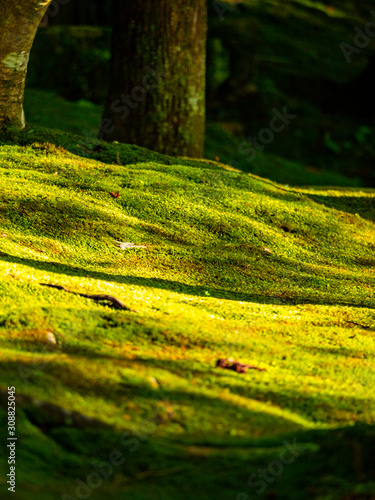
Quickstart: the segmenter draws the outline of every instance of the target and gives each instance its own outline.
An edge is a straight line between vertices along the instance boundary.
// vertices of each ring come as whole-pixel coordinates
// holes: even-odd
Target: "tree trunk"
[[[114,11],[115,15],[112,43],[112,56],[109,93],[100,129],[99,137],[111,141],[117,141],[136,144],[165,154],[198,157],[203,155],[205,119],[205,73],[206,59],[205,54],[207,13],[206,0],[158,0],[145,0],[141,2],[117,0]]]
[[[23,108],[24,89],[29,55],[37,28],[51,0],[24,0],[20,1],[8,0],[0,0],[0,32],[1,36],[0,41],[0,128],[13,127],[20,129],[25,128],[25,120]]]

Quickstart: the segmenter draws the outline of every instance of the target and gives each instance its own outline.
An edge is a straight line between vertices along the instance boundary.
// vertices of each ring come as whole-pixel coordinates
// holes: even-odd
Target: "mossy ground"
[[[93,492],[91,498],[226,499],[254,499],[257,490],[247,484],[247,478],[279,457],[285,439],[305,446],[304,451],[255,497],[289,499],[338,499],[348,493],[375,492],[375,477],[373,472],[375,355],[374,340],[375,191],[360,189],[307,189],[286,187],[218,163],[166,157],[134,146],[101,143],[94,139],[32,126],[24,133],[3,135],[0,150],[1,361],[0,388],[14,385],[21,398],[18,408],[17,491],[12,498],[53,500],[67,494],[75,498],[75,477],[84,480],[93,470],[92,463],[105,461],[113,450],[121,451],[127,460]],[[39,285],[43,283],[61,285],[74,292],[115,295],[136,312],[116,311],[107,304]],[[231,357],[266,370],[242,374],[215,368],[217,358]],[[79,425],[69,417],[60,421],[40,400],[94,418]],[[119,250],[114,240],[138,243],[148,248]],[[137,439],[138,448],[120,442],[125,430]],[[59,344],[49,344],[47,334],[52,331]],[[1,426],[5,429],[5,413],[1,413]],[[9,472],[1,459],[1,471]]]

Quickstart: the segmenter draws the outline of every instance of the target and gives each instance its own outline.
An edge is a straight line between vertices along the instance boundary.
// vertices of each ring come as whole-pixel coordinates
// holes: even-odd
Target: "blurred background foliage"
[[[354,46],[355,26],[362,30],[367,23],[375,20],[371,13],[373,6],[370,1],[257,0],[224,2],[208,0],[209,19],[207,49],[207,113],[206,156],[282,183],[293,185],[375,186],[375,103],[373,93],[375,85],[375,36],[371,38],[368,45],[352,56],[352,62],[348,64],[340,46],[344,42]],[[94,0],[54,0],[37,34],[30,60],[25,107],[29,122],[95,136],[107,91],[110,55],[111,20],[113,13],[113,2]],[[250,136],[256,136],[261,129],[268,127],[274,107],[281,111],[285,108],[297,117],[250,161],[238,146]],[[131,114],[128,119],[131,127]]]

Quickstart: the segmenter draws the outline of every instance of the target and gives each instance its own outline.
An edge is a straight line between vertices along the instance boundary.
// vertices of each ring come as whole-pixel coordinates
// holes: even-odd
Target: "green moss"
[[[374,409],[374,256],[375,240],[373,206],[374,190],[306,189],[289,188],[214,162],[171,158],[134,146],[103,143],[87,138],[35,127],[24,133],[7,133],[0,144],[0,285],[1,295],[0,340],[1,348],[0,387],[15,386],[24,399],[19,401],[20,464],[19,498],[60,498],[63,493],[74,494],[74,478],[89,475],[92,460],[103,461],[118,444],[121,432],[140,433],[146,419],[153,419],[152,430],[123,466],[91,498],[110,496],[144,499],[152,490],[160,498],[177,498],[182,482],[188,484],[184,498],[234,498],[242,491],[254,493],[246,484],[249,475],[279,454],[286,434],[310,444],[307,453],[271,486],[281,498],[302,499],[310,487],[325,488],[325,470],[318,468],[314,479],[307,472],[312,464],[323,463],[340,484],[326,486],[328,492],[347,494],[359,480],[369,492],[371,476],[369,469],[347,474],[349,465],[335,466],[330,456],[339,457],[340,447],[327,454],[330,443],[346,443],[346,433],[354,432],[353,442],[360,443],[364,465],[369,455],[365,443],[373,439]],[[32,399],[49,402],[92,418],[98,427],[93,435],[87,422],[79,432],[74,419],[60,422]],[[136,312],[117,311],[81,296],[45,287],[39,283],[59,284],[76,293],[115,295]],[[267,370],[241,374],[216,368],[216,360],[227,356]],[[147,245],[147,249],[119,250],[114,240]],[[48,343],[47,332],[53,332],[58,344]],[[221,478],[206,489],[207,478]],[[52,446],[57,460],[49,466]],[[149,476],[151,483],[139,482]]]

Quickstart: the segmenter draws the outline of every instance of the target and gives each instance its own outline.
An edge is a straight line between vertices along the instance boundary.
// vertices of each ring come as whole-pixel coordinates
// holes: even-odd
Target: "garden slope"
[[[154,425],[142,455],[122,474],[133,479],[143,470],[153,470],[155,458],[174,462],[173,453],[165,449],[165,441],[195,446],[193,456],[202,444],[241,446],[252,441],[361,423],[374,425],[374,267],[375,261],[374,192],[362,190],[321,190],[288,188],[213,162],[170,158],[133,146],[105,143],[38,128],[25,134],[4,136],[0,151],[0,211],[1,291],[0,336],[1,352],[0,387],[15,385],[22,398],[19,432],[24,434],[25,446],[19,457],[26,462],[32,458],[42,477],[48,460],[45,446],[54,446],[62,471],[42,488],[35,471],[23,472],[21,486],[29,490],[34,481],[35,498],[59,498],[57,484],[65,477],[77,477],[67,457],[75,452],[76,465],[83,475],[88,466],[84,455],[98,457],[101,440],[96,430],[97,444],[72,425],[62,426],[36,400],[47,402],[94,419],[105,437],[106,428],[137,433],[146,419],[153,419]],[[112,310],[108,305],[39,284],[55,284],[77,293],[112,295],[126,303],[134,312]],[[231,357],[266,370],[242,374],[214,368],[218,357]],[[236,494],[234,483],[243,472],[242,457],[235,456],[236,470],[223,488]],[[139,244],[147,247],[120,251],[114,240]],[[134,492],[125,479],[116,497]],[[197,495],[192,485],[191,498],[214,498],[215,492]],[[171,492],[159,492],[158,498],[177,498],[172,486]],[[191,458],[178,459],[187,475]],[[216,459],[212,458],[212,474],[220,474]],[[57,340],[57,346],[47,341],[51,331]],[[19,498],[34,498],[30,492],[24,497],[20,486]],[[220,467],[232,458],[230,450]],[[104,489],[93,498],[104,498]]]

